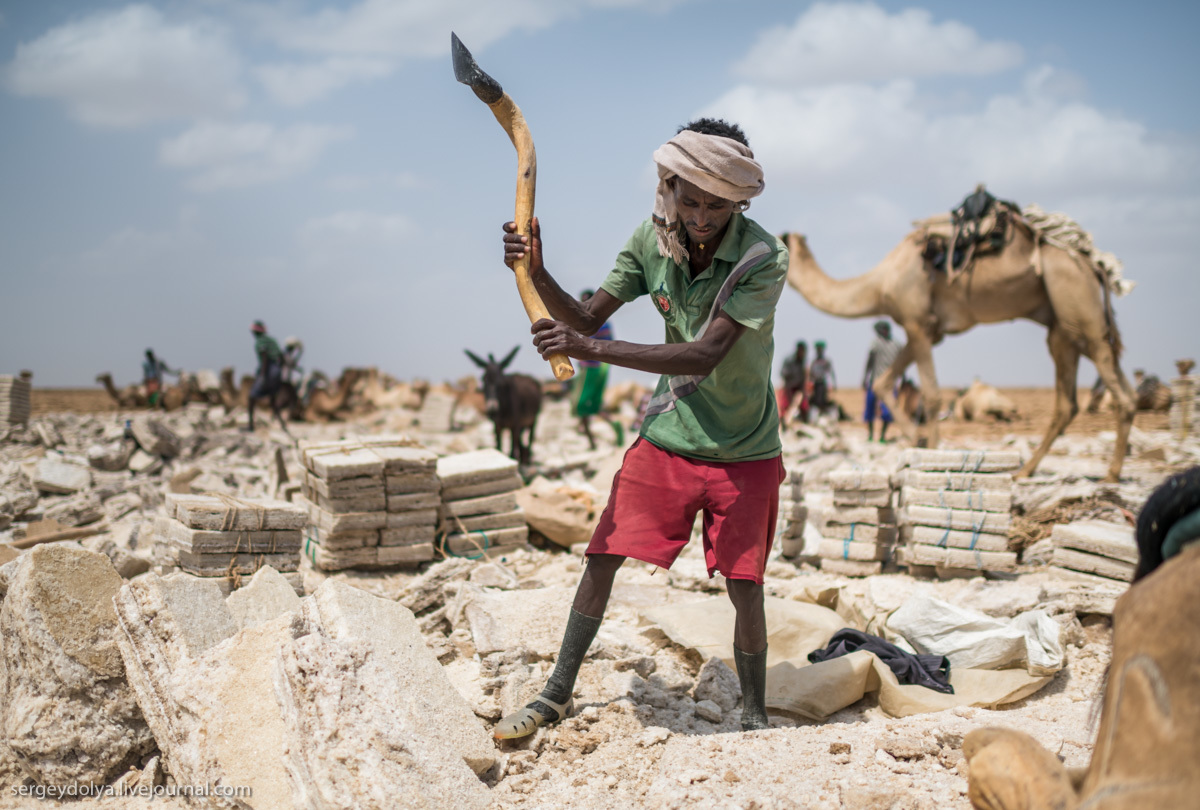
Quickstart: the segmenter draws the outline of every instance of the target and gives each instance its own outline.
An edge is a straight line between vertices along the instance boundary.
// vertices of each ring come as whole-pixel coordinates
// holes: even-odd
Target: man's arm
[[[735,321],[723,311],[711,323],[701,339],[688,343],[653,345],[637,344],[620,341],[599,340],[585,336],[565,323],[543,319],[533,324],[534,343],[542,357],[558,353],[583,360],[593,360],[651,373],[671,375],[707,375],[717,366],[748,327]]]
[[[539,221],[535,216],[532,221],[532,245],[526,244],[529,240],[516,232],[515,222],[504,223],[504,261],[511,269],[516,260],[524,256],[526,249],[530,251],[530,278],[551,315],[558,321],[562,322],[583,335],[593,335],[624,302],[602,289],[585,302],[581,302],[565,292],[545,268],[543,261]]]

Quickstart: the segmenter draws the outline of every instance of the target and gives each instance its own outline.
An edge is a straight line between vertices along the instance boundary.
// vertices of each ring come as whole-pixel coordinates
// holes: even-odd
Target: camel
[[[220,386],[219,385],[220,401],[227,415],[235,409],[248,407],[250,394],[255,378],[251,375],[243,375],[237,387],[234,386],[234,368],[225,366],[219,374]],[[289,420],[298,421],[304,418],[304,408],[294,385],[284,380],[281,384],[278,396],[280,410],[286,413]],[[271,408],[271,403],[265,398],[260,398],[256,404]]]
[[[1134,394],[1118,363],[1122,345],[1111,306],[1111,284],[1085,255],[1050,242],[1016,211],[1002,247],[996,253],[975,256],[971,266],[952,275],[935,270],[926,255],[931,229],[925,222],[907,236],[873,269],[856,278],[833,280],[820,268],[802,235],[784,234],[790,253],[788,281],[810,304],[831,315],[849,318],[889,316],[906,331],[907,343],[887,373],[874,382],[875,391],[892,409],[906,435],[913,436],[912,423],[895,407],[894,384],[911,362],[917,365],[927,413],[940,413],[941,395],[931,351],[946,335],[961,334],[977,325],[1025,318],[1048,327],[1048,346],[1056,368],[1056,409],[1042,441],[1017,476],[1031,476],[1055,440],[1078,413],[1076,379],[1080,355],[1091,358],[1109,389],[1117,393],[1117,437],[1106,481],[1119,480],[1134,414]],[[938,422],[932,418],[927,424],[929,446],[938,446]]]
[[[144,407],[149,403],[143,386],[131,385],[116,390],[110,373],[106,372],[100,374],[95,378],[97,382],[102,384],[119,408],[129,408]]]
[[[327,388],[317,388],[312,391],[304,408],[304,420],[309,422],[320,421],[328,421],[336,417],[337,413],[345,407],[352,391],[358,381],[361,374],[360,369],[348,368],[343,371],[334,390]]]
[[[1018,411],[1012,400],[998,391],[995,387],[983,383],[977,378],[969,388],[962,392],[953,405],[953,413],[956,420],[963,421],[973,421],[989,415],[998,421],[1010,422],[1018,416]]]

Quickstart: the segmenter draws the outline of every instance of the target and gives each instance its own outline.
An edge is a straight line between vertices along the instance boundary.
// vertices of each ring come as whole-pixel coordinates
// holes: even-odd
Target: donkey
[[[523,465],[530,464],[535,428],[542,401],[542,388],[540,383],[532,377],[522,374],[504,374],[506,369],[519,349],[518,345],[502,360],[498,362],[490,352],[486,362],[469,350],[464,350],[467,356],[483,370],[482,379],[485,402],[485,413],[495,426],[496,448],[502,451],[502,432],[507,429],[511,432],[510,456]],[[522,444],[521,435],[528,428],[528,440]]]

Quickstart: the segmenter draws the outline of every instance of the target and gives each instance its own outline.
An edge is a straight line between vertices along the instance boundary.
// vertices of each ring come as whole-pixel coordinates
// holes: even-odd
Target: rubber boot
[[[741,724],[743,731],[769,729],[769,724],[765,706],[765,689],[767,648],[756,654],[748,654],[734,647],[734,657],[737,671],[743,694],[743,709]]]

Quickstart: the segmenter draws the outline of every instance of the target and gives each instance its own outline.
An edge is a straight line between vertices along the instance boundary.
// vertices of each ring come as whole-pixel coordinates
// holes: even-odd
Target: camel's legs
[[[1056,370],[1056,398],[1054,415],[1043,439],[1031,458],[1015,477],[1022,478],[1032,475],[1052,444],[1062,433],[1078,412],[1077,391],[1077,376],[1080,351],[1058,325],[1052,325],[1049,330],[1047,341]]]
[[[898,430],[911,441],[915,441],[915,427],[905,411],[899,407],[898,398],[895,393],[896,384],[912,361],[911,338],[897,355],[889,369],[878,379],[873,382],[872,387],[878,400],[890,410]],[[871,427],[870,423],[868,427],[869,432]]]
[[[1105,480],[1114,483],[1119,481],[1122,467],[1128,448],[1128,439],[1136,409],[1134,392],[1120,369],[1110,345],[1106,342],[1099,342],[1091,347],[1090,355],[1105,385],[1112,393],[1117,415],[1116,438],[1113,457]]]
[[[928,436],[928,447],[938,447],[939,437],[938,417],[941,405],[941,395],[932,356],[932,343],[922,329],[905,327],[908,342],[897,358],[885,379],[876,385],[877,394],[887,397],[887,401],[906,436],[911,439],[915,432],[913,424],[898,406],[897,398],[893,392],[893,383],[910,363],[915,363],[917,367],[927,416]],[[884,382],[888,386],[885,392],[879,390]]]

